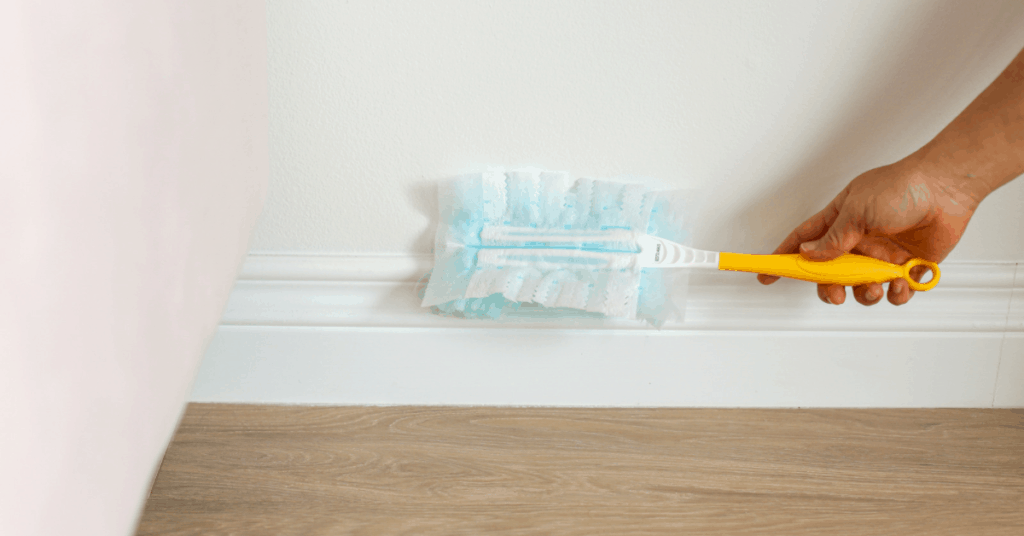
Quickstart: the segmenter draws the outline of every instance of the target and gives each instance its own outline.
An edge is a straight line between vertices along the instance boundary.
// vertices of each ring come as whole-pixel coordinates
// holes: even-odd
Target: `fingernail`
[[[881,297],[881,293],[879,289],[873,288],[866,293],[866,297],[871,301],[877,300]]]
[[[817,242],[805,242],[800,245],[800,249],[803,251],[817,251],[819,250]]]

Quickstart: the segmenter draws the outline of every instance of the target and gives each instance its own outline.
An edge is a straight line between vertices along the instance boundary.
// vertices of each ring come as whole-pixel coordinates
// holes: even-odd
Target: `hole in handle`
[[[908,281],[910,288],[916,291],[924,291],[931,290],[938,282],[940,278],[940,271],[937,263],[918,258],[914,258],[903,265],[904,269],[904,278]],[[926,270],[931,272],[931,277],[925,279],[927,272],[921,274],[922,281],[915,280],[911,275],[911,270],[919,266],[924,267]]]

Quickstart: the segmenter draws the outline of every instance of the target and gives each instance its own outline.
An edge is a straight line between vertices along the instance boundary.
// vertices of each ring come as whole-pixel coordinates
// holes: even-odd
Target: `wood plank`
[[[421,407],[316,407],[191,404],[170,447],[141,520],[138,534],[775,534],[804,535],[830,533],[849,535],[902,534],[1024,534],[1024,413],[1020,410],[846,410],[471,408]]]

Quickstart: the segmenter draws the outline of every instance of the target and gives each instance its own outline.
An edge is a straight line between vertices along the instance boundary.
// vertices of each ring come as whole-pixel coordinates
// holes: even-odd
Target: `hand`
[[[819,261],[830,260],[850,251],[896,264],[903,264],[914,257],[936,262],[942,261],[959,241],[978,204],[987,193],[980,181],[948,179],[907,161],[902,161],[895,164],[871,170],[857,177],[826,207],[792,231],[773,253],[780,254],[799,253],[807,259]],[[879,302],[884,294],[881,284],[872,283],[853,288],[854,298],[863,305],[873,305]],[[900,278],[889,282],[888,299],[894,305],[904,305],[914,295],[906,280]],[[824,302],[839,305],[845,301],[846,291],[842,285],[818,285],[818,296]],[[918,266],[911,270],[911,277],[919,281],[928,268]],[[758,280],[767,285],[777,281],[779,277],[760,274]]]

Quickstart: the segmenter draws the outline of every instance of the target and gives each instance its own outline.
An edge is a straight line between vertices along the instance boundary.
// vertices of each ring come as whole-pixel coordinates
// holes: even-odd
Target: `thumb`
[[[833,259],[852,250],[864,236],[863,226],[859,223],[862,219],[855,216],[848,208],[844,206],[824,236],[817,240],[802,243],[799,248],[801,255],[810,260],[821,261]]]

